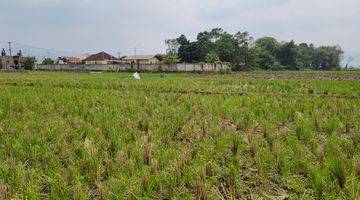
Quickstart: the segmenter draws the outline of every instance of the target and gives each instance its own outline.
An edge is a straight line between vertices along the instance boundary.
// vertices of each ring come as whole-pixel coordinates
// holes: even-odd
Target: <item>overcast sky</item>
[[[281,41],[294,39],[298,43],[302,42],[313,43],[317,45],[340,45],[347,54],[355,57],[354,65],[360,65],[360,0],[130,0],[13,0],[0,0],[0,48],[6,47],[6,41],[12,41],[16,43],[66,51],[66,54],[77,53],[94,53],[102,50],[107,51],[115,55],[119,52],[123,54],[133,54],[133,50],[136,45],[139,53],[144,54],[160,53],[165,51],[164,39],[174,38],[183,33],[193,40],[198,32],[216,27],[221,27],[232,34],[238,31],[248,31],[256,38],[267,36],[272,36]],[[24,51],[36,51],[33,49],[23,47]],[[38,50],[37,54],[45,54],[44,51]],[[22,48],[16,44],[14,48]]]

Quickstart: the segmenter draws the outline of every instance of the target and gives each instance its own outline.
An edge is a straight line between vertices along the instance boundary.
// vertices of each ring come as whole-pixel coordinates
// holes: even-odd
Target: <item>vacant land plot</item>
[[[330,74],[318,73],[296,75],[285,73],[278,74],[216,75],[166,74],[144,74],[142,80],[134,80],[131,74],[124,73],[120,74],[50,73],[38,72],[34,73],[0,73],[0,198],[57,199],[220,199],[286,199],[358,199],[360,195],[360,90],[359,73],[352,75],[339,72]]]
[[[239,73],[235,74],[235,76],[245,78],[262,78],[269,79],[273,78],[282,79],[310,79],[331,80],[359,80],[360,82],[360,75],[359,71],[334,72],[330,73],[325,71],[321,72],[305,71],[298,72],[294,71],[295,72],[272,72],[274,73],[269,72],[267,73],[259,72]]]

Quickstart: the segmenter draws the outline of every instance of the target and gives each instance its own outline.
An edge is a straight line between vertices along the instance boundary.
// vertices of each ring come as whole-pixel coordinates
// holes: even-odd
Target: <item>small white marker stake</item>
[[[136,71],[133,75],[135,79],[140,80],[142,78],[140,76]]]

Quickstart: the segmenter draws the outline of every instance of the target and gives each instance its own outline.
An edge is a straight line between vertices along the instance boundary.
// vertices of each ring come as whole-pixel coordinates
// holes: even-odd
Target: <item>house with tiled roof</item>
[[[157,64],[161,61],[155,56],[157,55],[138,55],[134,56],[128,56],[123,59],[125,62],[126,63],[131,64],[131,63],[148,64]]]
[[[87,64],[115,64],[120,62],[119,59],[105,52],[101,52],[96,54],[91,55],[82,61],[86,62],[84,63]]]

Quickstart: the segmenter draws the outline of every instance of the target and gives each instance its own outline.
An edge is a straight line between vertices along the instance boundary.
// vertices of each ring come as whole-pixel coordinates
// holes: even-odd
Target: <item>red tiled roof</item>
[[[104,52],[99,52],[101,53],[94,54],[85,59],[84,61],[97,61],[112,60],[117,60],[117,58],[113,56],[111,56],[111,55]]]

